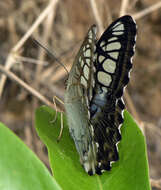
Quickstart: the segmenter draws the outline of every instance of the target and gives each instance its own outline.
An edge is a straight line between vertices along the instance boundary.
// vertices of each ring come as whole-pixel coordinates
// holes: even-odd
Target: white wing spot
[[[104,59],[105,57],[101,55],[98,57],[98,61],[101,63]]]
[[[97,148],[99,148],[99,145],[97,141],[96,143],[95,143]]]
[[[90,59],[88,57],[86,60],[87,65],[90,66]]]
[[[106,46],[103,46],[102,48],[105,52],[106,50]]]
[[[81,76],[81,84],[83,84],[87,89],[87,82],[83,76]]]
[[[109,86],[112,80],[111,75],[108,74],[104,72],[100,71],[99,73],[98,71],[97,77],[99,82],[103,84],[105,86]]]
[[[92,43],[92,39],[88,38],[89,43]]]
[[[94,65],[93,68],[94,74],[96,71],[96,67]]]
[[[83,61],[82,60],[81,56],[80,58],[79,56],[79,62]]]
[[[96,50],[96,46],[94,44],[94,53]]]
[[[119,39],[117,37],[113,37],[109,39],[108,42],[109,42]]]
[[[121,44],[118,42],[114,42],[109,44],[106,46],[106,49],[107,51],[112,50],[117,50],[121,48]]]
[[[87,65],[85,65],[83,70],[85,78],[88,79],[89,77],[89,69]]]
[[[77,68],[76,66],[75,71],[77,74],[78,75],[80,75],[80,72],[78,66]]]
[[[95,60],[97,56],[97,53],[94,53],[93,61],[94,60]]]
[[[102,87],[103,92],[107,93],[108,91],[109,90],[105,87]]]
[[[97,27],[95,26],[94,25],[93,29],[95,36],[97,32]]]
[[[92,31],[90,30],[88,34],[88,36],[92,38]]]
[[[103,67],[105,71],[110,73],[114,73],[116,68],[116,62],[114,62],[114,61],[110,59],[106,59],[103,63]]]
[[[91,50],[90,49],[86,49],[88,50],[84,51],[84,57],[90,57],[91,55]]]
[[[105,45],[105,41],[102,41],[100,44],[101,48],[102,47]]]
[[[117,59],[119,54],[119,52],[111,52],[107,54],[111,56],[109,57],[115,58],[113,59]]]
[[[123,23],[120,22],[117,22],[112,28],[114,28]]]
[[[125,33],[122,31],[118,32],[117,30],[117,32],[113,32],[113,35],[121,35]]]
[[[124,26],[125,25],[121,24],[119,25],[115,28],[112,30],[116,31],[120,30],[124,30]]]
[[[81,61],[81,67],[85,66],[84,65],[84,61],[82,59]]]

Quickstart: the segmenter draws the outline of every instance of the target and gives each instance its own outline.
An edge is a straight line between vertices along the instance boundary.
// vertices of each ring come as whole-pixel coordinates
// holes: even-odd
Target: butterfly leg
[[[64,105],[64,102],[60,99],[58,97],[54,96],[53,98],[53,102],[55,107],[56,112],[55,117],[52,121],[49,122],[54,123],[56,121],[57,117],[57,112],[58,114],[56,103],[55,99],[56,100],[60,102],[60,103]],[[60,112],[61,116],[61,127],[59,135],[57,139],[58,143],[60,140],[62,135],[63,129],[63,114],[64,113]]]
[[[49,122],[54,123],[56,121],[57,117],[57,111],[58,113],[56,103],[55,99],[56,100],[60,102],[60,103],[64,105],[64,102],[56,96],[53,97],[53,102],[55,107],[56,115],[55,113],[55,118],[51,121]]]
[[[61,111],[60,115],[61,113],[61,127],[59,135],[57,139],[57,142],[59,142],[62,136],[64,124],[63,126],[63,113]]]

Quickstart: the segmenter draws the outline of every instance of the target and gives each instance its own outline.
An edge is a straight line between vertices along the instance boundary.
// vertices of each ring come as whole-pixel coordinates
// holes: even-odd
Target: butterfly
[[[123,124],[123,115],[122,113],[125,107],[122,97],[124,88],[129,81],[129,73],[132,67],[132,57],[134,54],[134,48],[136,40],[136,25],[131,16],[127,15],[122,17],[121,17],[112,23],[103,33],[99,40],[96,39],[96,25],[91,26],[77,55],[70,71],[68,79],[64,100],[70,134],[74,141],[78,153],[80,157],[80,161],[86,172],[90,175],[97,174],[101,175],[103,171],[111,169],[111,163],[119,159],[117,145],[121,138],[120,126]]]

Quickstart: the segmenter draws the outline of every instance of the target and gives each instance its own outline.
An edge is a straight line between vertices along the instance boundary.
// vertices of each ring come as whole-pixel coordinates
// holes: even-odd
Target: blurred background
[[[125,100],[127,109],[133,116],[143,131],[146,138],[150,171],[151,183],[154,189],[159,189],[156,184],[161,182],[161,1],[155,0],[111,0],[93,0],[89,1],[83,0],[33,0],[6,0],[0,2],[0,64],[6,70],[10,70],[18,77],[45,97],[47,101],[40,101],[29,92],[25,90],[20,84],[15,83],[14,78],[9,77],[5,78],[0,68],[0,121],[7,125],[11,129],[28,145],[49,168],[46,148],[38,138],[34,128],[34,113],[36,108],[41,105],[52,103],[53,96],[57,96],[63,101],[66,79],[67,81],[67,74],[63,67],[55,61],[41,48],[32,40],[33,37],[50,50],[65,66],[69,72],[75,56],[90,26],[94,23],[98,25],[98,38],[102,32],[110,23],[121,15],[128,14],[132,15],[136,20],[138,28],[138,32],[135,55],[133,59],[133,69],[131,73],[131,80],[126,89]],[[58,109],[64,110],[63,106],[57,102]]]

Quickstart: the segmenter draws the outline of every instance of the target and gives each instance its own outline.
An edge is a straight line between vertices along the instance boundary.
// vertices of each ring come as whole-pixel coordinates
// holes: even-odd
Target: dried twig
[[[161,190],[161,179],[155,180],[153,179],[149,180],[151,181],[151,186],[157,188],[157,190]]]
[[[128,106],[132,113],[135,119],[139,122],[141,122],[141,121],[137,112],[134,105],[132,100],[129,94],[127,89],[126,88],[125,94],[125,98],[128,104]]]
[[[127,88],[124,94],[125,98],[127,102],[127,104],[129,108],[129,111],[130,109],[133,116],[136,120],[138,123],[140,128],[145,135],[144,128],[144,126],[142,120],[141,120],[137,111],[132,100],[130,95],[129,94]]]
[[[31,94],[33,95],[37,98],[42,102],[51,107],[54,109],[55,109],[55,107],[53,103],[52,103],[37,91],[31,87],[18,77],[13,73],[10,71],[6,69],[1,65],[0,66],[0,71],[6,75],[11,79],[16,82],[25,89]],[[57,110],[60,111],[62,110]]]
[[[101,22],[101,18],[98,12],[98,10],[95,0],[90,0],[91,7],[95,18],[97,24],[99,29],[99,37],[103,32],[104,30],[102,20]]]
[[[12,53],[16,53],[17,52],[18,54],[19,49],[22,47],[25,42],[31,35],[34,31],[41,23],[53,8],[56,4],[57,4],[58,0],[52,0],[46,8],[40,15],[38,18],[33,24],[30,28],[17,44],[12,48],[11,52],[8,56],[7,60],[5,64],[5,69],[9,70],[12,66],[13,64],[13,60]],[[0,85],[0,99],[3,91],[3,90],[6,79],[6,76],[4,75],[1,76]]]
[[[126,14],[129,0],[122,0],[120,11],[120,16],[122,16]]]
[[[44,24],[44,32],[42,37],[42,41],[45,45],[46,44],[51,34],[53,22],[55,15],[55,11],[56,7],[55,5],[53,10],[51,10],[51,11],[47,18],[45,23]],[[36,80],[40,77],[42,69],[42,65],[38,65],[36,71],[35,80],[36,84],[38,80]],[[45,56],[45,52],[44,49],[43,49],[40,47],[38,55],[38,59],[42,61],[43,61]]]
[[[161,139],[161,132],[160,128],[159,128],[155,125],[152,123],[147,122],[143,122],[144,126],[147,126],[144,128],[149,128],[150,130],[155,132],[158,136],[160,136]]]
[[[65,68],[60,67],[62,68],[59,68],[55,74],[55,76],[54,74],[52,78],[51,76],[51,81],[53,82],[58,81],[63,78],[66,74],[65,70],[63,69]],[[71,69],[71,65],[67,64],[69,65],[65,65],[66,69],[69,70]]]
[[[26,41],[32,34],[42,22],[46,17],[46,15],[47,17],[53,8],[54,10],[54,8],[56,5],[57,4],[58,0],[51,0],[49,4],[39,16],[37,19],[30,28],[21,39],[13,48],[12,50],[13,52],[17,52],[24,44]]]
[[[145,16],[146,15],[147,15],[160,8],[161,8],[161,1],[159,1],[159,2],[145,9],[144,10],[132,15],[133,16],[135,20],[139,19]]]
[[[42,40],[42,42],[46,44],[49,38],[49,36],[51,33],[52,27],[54,16],[56,6],[53,7],[55,8],[51,10],[46,19],[44,23],[43,22],[44,28],[43,35],[41,36]],[[41,64],[37,65],[36,70],[35,76],[34,79],[34,85],[33,83],[34,88],[39,89],[40,84],[38,79],[40,78],[43,67],[43,65],[39,65]],[[42,61],[43,61],[45,57],[45,53],[44,48],[43,50],[40,46],[38,54],[38,59]],[[38,104],[38,100],[36,99],[34,99],[32,103],[33,109],[31,110],[35,110],[35,108],[36,108]]]
[[[128,8],[129,12],[130,11],[134,8],[136,4],[139,0],[132,0],[134,1],[130,1]]]
[[[110,7],[109,8],[108,3],[105,8],[105,10],[107,14],[107,24],[111,23],[113,21]],[[104,5],[103,4],[103,6],[104,6]]]
[[[23,62],[35,64],[40,64],[44,66],[47,66],[48,64],[48,62],[47,61],[43,61],[32,58],[20,56],[18,55],[14,55],[15,61],[15,62],[22,63]]]

